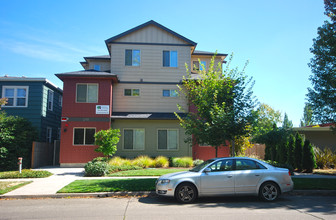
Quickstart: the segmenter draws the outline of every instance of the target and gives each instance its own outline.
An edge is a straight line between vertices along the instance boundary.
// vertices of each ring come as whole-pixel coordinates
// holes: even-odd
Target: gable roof
[[[191,46],[195,46],[198,44],[193,41],[175,32],[160,24],[152,20],[151,20],[147,22],[131,29],[115,36],[105,40],[106,45],[107,45],[112,42],[123,37],[136,31],[146,27],[150,25],[153,25],[179,38],[185,41]]]

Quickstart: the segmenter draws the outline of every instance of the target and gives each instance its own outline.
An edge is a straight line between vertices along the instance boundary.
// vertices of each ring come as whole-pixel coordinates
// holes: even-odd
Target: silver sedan
[[[161,196],[168,196],[175,197],[179,202],[186,203],[192,203],[197,197],[204,196],[240,195],[256,195],[265,201],[273,201],[277,199],[281,193],[287,192],[292,190],[294,186],[288,169],[274,167],[260,160],[244,157],[233,157],[231,158],[217,158],[208,160],[188,171],[169,174],[161,176],[156,183],[156,193]]]

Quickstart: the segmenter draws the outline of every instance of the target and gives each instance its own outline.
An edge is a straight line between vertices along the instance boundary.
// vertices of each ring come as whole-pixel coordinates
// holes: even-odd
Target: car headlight
[[[162,179],[157,182],[163,184],[165,183],[169,183],[171,181],[168,179]]]

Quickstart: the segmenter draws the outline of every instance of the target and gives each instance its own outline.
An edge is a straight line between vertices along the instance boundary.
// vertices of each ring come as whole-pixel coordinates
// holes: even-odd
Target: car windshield
[[[198,165],[192,169],[191,169],[188,171],[194,172],[198,172],[208,165],[209,164],[213,162],[215,160],[211,159],[209,160],[208,160],[199,165]]]

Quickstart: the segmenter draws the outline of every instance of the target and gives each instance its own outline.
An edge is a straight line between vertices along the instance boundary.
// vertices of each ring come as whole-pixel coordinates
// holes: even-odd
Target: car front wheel
[[[262,200],[267,201],[269,202],[274,201],[279,197],[280,193],[279,187],[274,183],[272,182],[267,182],[263,184],[262,184],[259,191],[259,196]]]
[[[175,193],[175,197],[179,202],[184,203],[192,203],[197,197],[197,190],[195,186],[189,183],[181,183],[177,188]]]

